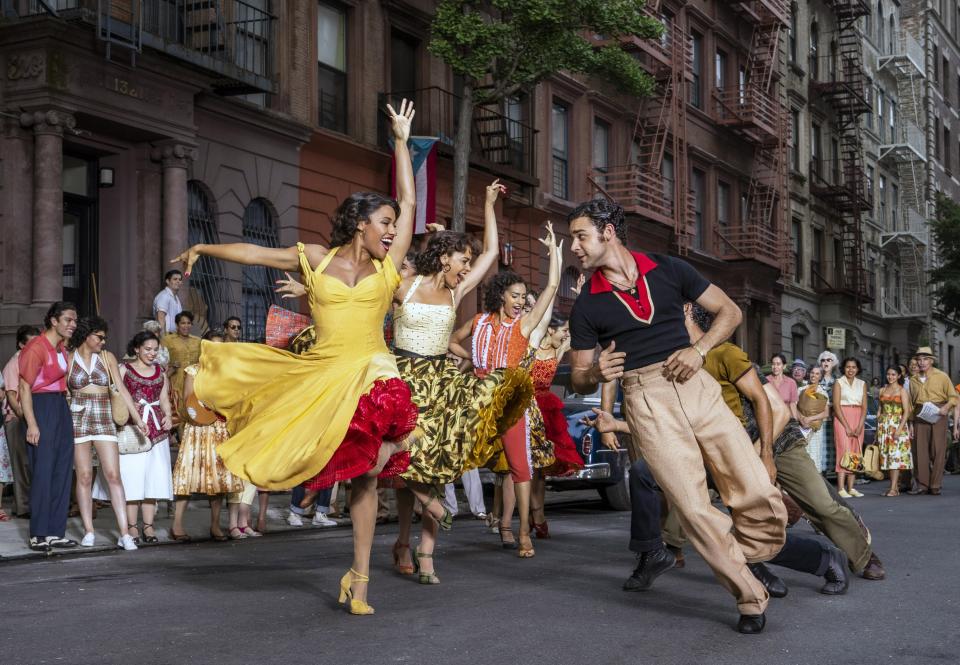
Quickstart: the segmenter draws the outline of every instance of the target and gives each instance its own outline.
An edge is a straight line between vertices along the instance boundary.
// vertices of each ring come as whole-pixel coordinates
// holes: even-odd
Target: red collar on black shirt
[[[637,295],[634,299],[631,294],[616,290],[600,270],[596,270],[591,277],[591,294],[611,292],[620,300],[635,319],[647,325],[651,323],[654,315],[655,307],[650,295],[646,275],[659,265],[643,253],[635,252],[630,252],[635,261],[638,271],[638,278],[636,284]]]

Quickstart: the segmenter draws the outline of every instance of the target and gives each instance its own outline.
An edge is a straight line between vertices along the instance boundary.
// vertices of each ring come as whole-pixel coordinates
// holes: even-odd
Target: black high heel
[[[514,550],[518,549],[519,545],[513,537],[512,529],[501,526],[500,525],[499,530],[501,541],[501,548],[508,550]],[[510,541],[504,540],[504,534],[507,533],[512,537]]]
[[[154,544],[159,543],[159,538],[155,534],[155,532],[153,536],[147,536],[145,533],[146,528],[154,529],[152,524],[143,523],[142,528],[142,532],[143,534],[142,539],[144,543],[149,544]]]

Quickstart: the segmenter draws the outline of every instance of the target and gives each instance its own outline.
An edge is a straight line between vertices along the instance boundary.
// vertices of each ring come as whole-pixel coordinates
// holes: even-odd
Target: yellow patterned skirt
[[[185,496],[195,493],[213,495],[241,491],[243,487],[242,480],[227,469],[217,452],[217,446],[229,438],[226,423],[219,420],[207,426],[199,426],[186,423],[173,473],[174,495]]]
[[[400,476],[404,479],[434,485],[442,485],[456,480],[467,470],[478,465],[470,462],[478,455],[487,459],[498,449],[499,437],[521,418],[528,405],[533,402],[533,385],[528,373],[521,370],[509,369],[495,371],[483,378],[459,370],[454,362],[447,360],[398,356],[397,363],[401,376],[410,387],[413,402],[420,407],[418,425],[423,431],[423,436],[411,438],[410,467]]]

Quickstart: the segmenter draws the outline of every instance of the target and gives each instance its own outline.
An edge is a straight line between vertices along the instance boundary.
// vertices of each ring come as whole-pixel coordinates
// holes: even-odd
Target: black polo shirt
[[[626,352],[624,371],[642,367],[666,360],[674,352],[690,345],[690,339],[685,326],[683,308],[685,302],[697,300],[711,284],[687,262],[667,255],[632,253],[638,269],[638,278],[635,290],[621,290],[613,286],[599,270],[595,271],[588,286],[584,287],[574,304],[570,320],[571,345],[574,350],[592,350],[598,345],[605,349],[612,341],[616,341],[616,351]]]

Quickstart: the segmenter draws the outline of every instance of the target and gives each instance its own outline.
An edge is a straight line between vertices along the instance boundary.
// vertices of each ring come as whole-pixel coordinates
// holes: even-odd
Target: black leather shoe
[[[651,587],[655,578],[673,567],[676,561],[674,554],[669,551],[664,547],[638,555],[638,563],[633,573],[626,581],[623,586],[624,591],[646,591]]]
[[[763,585],[767,590],[770,596],[776,598],[784,598],[788,593],[788,589],[784,581],[773,573],[762,563],[749,563],[748,567],[752,573]]]
[[[829,560],[827,565],[827,569],[823,576],[826,581],[825,585],[820,589],[820,593],[828,595],[840,595],[846,593],[848,586],[848,578],[846,570],[848,558],[845,553],[834,547],[829,553]]]
[[[885,577],[885,571],[881,562],[874,552],[871,555],[865,568],[861,573],[861,575],[864,579],[876,581],[883,580]]]
[[[741,615],[737,625],[738,632],[745,634],[757,634],[762,632],[765,626],[765,614],[761,614],[759,615]]]

